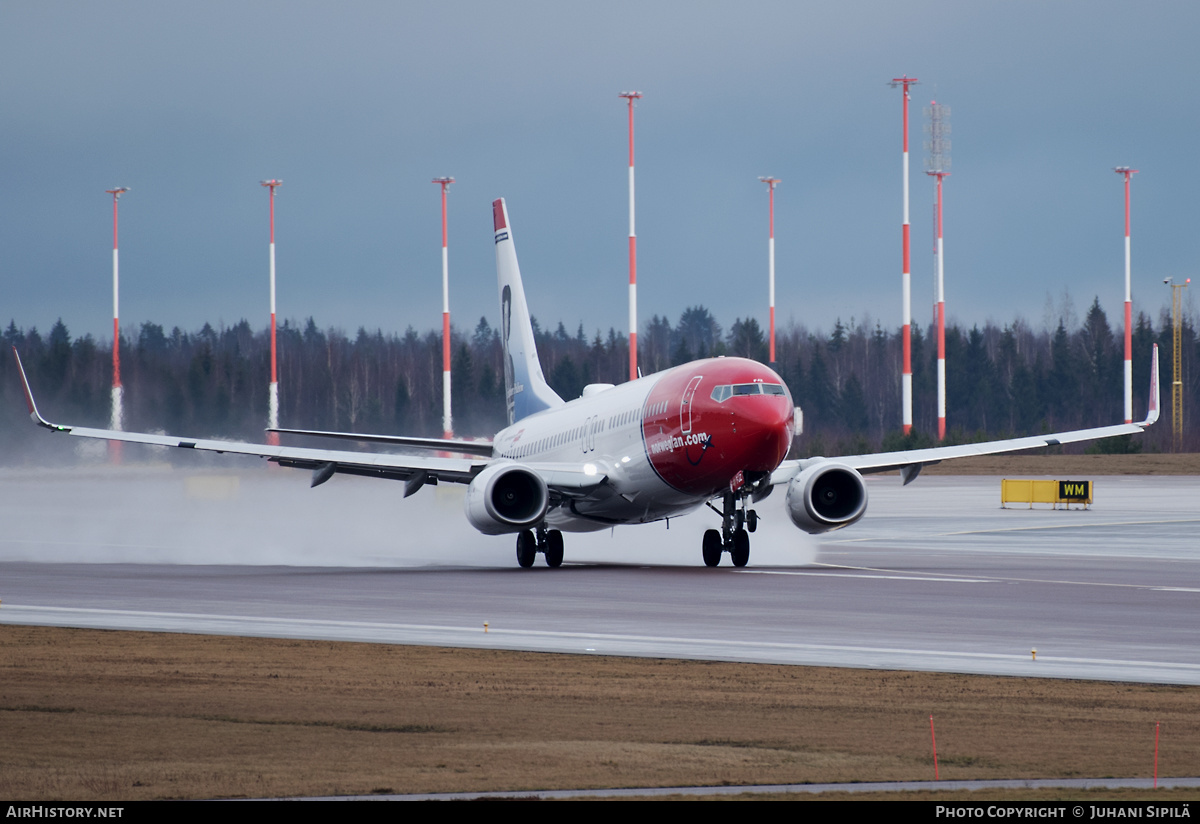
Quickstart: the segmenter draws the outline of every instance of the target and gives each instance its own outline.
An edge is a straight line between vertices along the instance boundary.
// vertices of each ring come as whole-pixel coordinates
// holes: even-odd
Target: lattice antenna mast
[[[903,359],[902,390],[902,419],[903,433],[908,436],[912,427],[911,322],[910,222],[909,217],[909,155],[908,151],[909,117],[908,112],[910,96],[909,87],[918,83],[917,79],[906,75],[889,82],[892,88],[900,87],[903,91],[903,137],[902,170],[903,206],[902,235],[902,337]]]
[[[926,173],[936,179],[936,282],[935,286],[937,339],[938,419],[938,439],[944,440],[946,432],[945,335],[943,206],[943,178],[950,175],[951,126],[949,122],[951,113],[950,107],[933,101],[924,111],[929,122],[924,126],[928,138],[923,144],[927,154],[925,163]]]
[[[1163,281],[1172,288],[1172,315],[1173,337],[1172,357],[1173,363],[1172,405],[1173,448],[1176,453],[1182,451],[1183,407],[1181,371],[1181,332],[1182,310],[1182,290],[1190,284],[1190,277],[1181,284],[1171,283],[1172,278],[1168,278]]]
[[[441,185],[442,247],[442,285],[443,307],[442,323],[443,361],[443,436],[448,439],[453,437],[451,406],[451,355],[448,277],[447,214],[447,187],[456,180],[452,177],[438,177],[431,181]]]

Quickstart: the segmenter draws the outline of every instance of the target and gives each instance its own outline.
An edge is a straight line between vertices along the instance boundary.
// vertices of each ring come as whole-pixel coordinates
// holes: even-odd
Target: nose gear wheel
[[[756,511],[746,508],[744,497],[740,502],[733,492],[725,492],[722,501],[722,508],[719,512],[722,517],[722,530],[709,529],[705,532],[702,544],[702,556],[706,567],[715,567],[719,565],[723,553],[728,552],[735,567],[744,567],[748,564],[750,552],[750,543],[749,532],[755,531],[759,520]],[[710,508],[717,509],[709,502]]]

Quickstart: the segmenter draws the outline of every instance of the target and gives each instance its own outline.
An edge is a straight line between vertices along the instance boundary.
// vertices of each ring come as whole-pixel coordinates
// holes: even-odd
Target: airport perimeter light
[[[759,180],[768,185],[769,193],[769,230],[768,253],[769,285],[769,364],[774,370],[776,361],[775,334],[775,249],[773,228],[774,224],[774,195],[775,187],[782,180],[769,176],[759,176]]]
[[[111,393],[111,409],[110,428],[119,431],[123,430],[123,393],[120,375],[119,300],[118,203],[120,196],[130,190],[128,187],[117,187],[105,191],[112,195],[113,207],[113,241],[112,264],[113,296],[113,375]],[[122,443],[118,441],[109,441],[109,453],[111,462],[120,464]]]
[[[634,147],[634,101],[643,97],[643,93],[636,91],[620,92],[619,97],[626,99],[628,104],[629,166],[628,174],[629,188],[629,328],[630,381],[634,380],[638,377],[637,340],[636,264],[635,196]]]
[[[279,426],[278,417],[279,404],[277,370],[276,319],[276,264],[274,226],[274,201],[276,188],[282,184],[281,180],[272,179],[260,181],[260,185],[268,188],[270,193],[269,287],[270,315],[270,373],[268,427],[273,430]],[[279,445],[279,435],[275,432],[267,432],[268,444]]]
[[[1132,423],[1132,341],[1131,335],[1132,321],[1131,294],[1131,254],[1130,231],[1130,183],[1131,175],[1139,171],[1128,167],[1116,167],[1113,171],[1124,176],[1125,210],[1125,293],[1124,316],[1125,331],[1124,340],[1124,423]]]
[[[903,359],[902,392],[902,416],[903,434],[910,435],[912,424],[911,320],[910,228],[909,215],[909,178],[908,143],[909,123],[908,106],[910,97],[909,87],[918,83],[917,79],[905,75],[890,81],[891,88],[901,87],[903,91],[903,142],[902,165],[903,198],[902,245],[902,337]]]
[[[455,181],[454,177],[440,177],[432,179],[433,183],[441,185],[442,247],[442,288],[443,304],[442,331],[443,343],[443,438],[453,438],[453,431],[451,409],[451,363],[450,318],[448,294],[448,258],[447,235],[447,186]]]

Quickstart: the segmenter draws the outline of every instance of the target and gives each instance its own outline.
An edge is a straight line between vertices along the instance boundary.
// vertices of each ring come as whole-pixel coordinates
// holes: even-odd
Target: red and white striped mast
[[[944,440],[946,427],[945,338],[943,211],[943,178],[949,175],[951,143],[947,136],[950,132],[950,108],[932,101],[926,112],[930,119],[928,127],[930,138],[925,147],[930,153],[927,159],[927,174],[936,178],[936,275],[938,414],[938,440]]]
[[[278,428],[278,412],[279,408],[277,368],[276,319],[276,264],[274,226],[274,201],[276,188],[282,184],[282,180],[273,179],[260,181],[260,185],[268,188],[270,193],[269,287],[270,313],[270,372],[268,429]],[[275,432],[268,432],[267,436],[268,444],[279,445],[279,435]]]
[[[113,242],[112,265],[113,289],[113,374],[111,393],[111,407],[110,430],[123,431],[123,392],[120,374],[119,301],[119,263],[118,240],[118,201],[120,196],[130,189],[127,187],[119,187],[105,191],[113,196]],[[109,441],[110,460],[115,463],[119,463],[121,459],[121,441]]]
[[[1130,225],[1130,183],[1131,175],[1139,171],[1128,167],[1116,167],[1113,171],[1124,176],[1125,208],[1125,286],[1124,321],[1125,326],[1124,339],[1124,423],[1132,423],[1132,347],[1131,260]]]
[[[643,97],[641,91],[620,92],[619,97],[626,99],[628,104],[629,142],[629,324],[630,381],[638,378],[637,339],[636,265],[635,196],[634,147],[634,101]]]
[[[451,409],[451,355],[448,277],[447,214],[447,187],[456,180],[452,177],[438,177],[431,181],[441,185],[442,245],[442,285],[443,307],[442,325],[443,351],[443,436],[448,439],[453,437],[453,431]]]
[[[903,90],[903,143],[902,166],[903,194],[902,250],[902,339],[903,361],[902,390],[902,414],[903,434],[908,435],[912,428],[912,382],[911,359],[911,288],[910,255],[909,188],[908,120],[909,87],[919,81],[906,75],[892,80],[890,84],[893,88],[900,86]]]
[[[776,185],[782,180],[767,176],[761,176],[757,179],[767,184],[769,189],[769,230],[768,253],[769,285],[769,364],[773,369],[776,361],[775,340],[775,258],[774,223],[774,192]]]

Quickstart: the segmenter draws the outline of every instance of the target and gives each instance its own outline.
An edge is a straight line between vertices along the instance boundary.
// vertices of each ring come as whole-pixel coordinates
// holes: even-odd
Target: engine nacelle
[[[850,467],[830,461],[817,464],[804,470],[790,481],[786,498],[788,513],[794,524],[809,534],[819,534],[854,524],[865,514],[868,500],[867,490],[860,474]]]
[[[484,534],[493,535],[517,532],[537,526],[544,518],[549,506],[548,487],[538,474],[517,463],[506,462],[491,465],[478,474],[468,486],[465,501],[466,516],[471,525]]]

